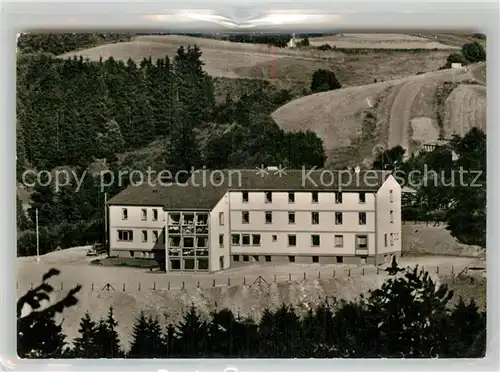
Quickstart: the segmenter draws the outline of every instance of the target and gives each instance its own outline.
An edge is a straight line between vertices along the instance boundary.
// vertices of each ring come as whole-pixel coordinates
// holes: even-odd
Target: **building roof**
[[[196,209],[211,210],[216,205],[226,192],[231,190],[254,191],[356,191],[376,192],[391,173],[390,171],[361,171],[357,173],[345,170],[341,171],[322,170],[308,171],[285,169],[283,174],[279,175],[278,170],[266,170],[266,174],[258,174],[258,170],[230,170],[218,171],[204,170],[196,173],[183,185],[153,180],[139,185],[131,185],[123,191],[109,200],[108,205],[129,205],[160,206],[170,210],[181,209]]]

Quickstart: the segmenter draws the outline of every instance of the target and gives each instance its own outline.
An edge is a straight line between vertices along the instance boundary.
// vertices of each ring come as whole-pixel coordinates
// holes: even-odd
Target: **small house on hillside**
[[[287,44],[287,47],[292,48],[296,48],[296,45],[295,34],[293,34],[290,40]]]
[[[440,147],[446,146],[449,142],[448,140],[438,139],[439,140],[430,141],[423,144],[423,151],[427,152],[431,152]]]
[[[422,149],[425,152],[431,152],[438,148],[443,147],[449,145],[449,140],[443,139],[439,139],[437,140],[428,142],[423,144]],[[452,160],[455,161],[458,159],[458,154],[454,151],[452,149]]]

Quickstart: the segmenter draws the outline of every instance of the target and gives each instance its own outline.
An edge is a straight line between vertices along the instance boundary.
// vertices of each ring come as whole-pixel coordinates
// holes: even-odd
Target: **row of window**
[[[231,234],[231,245],[236,246],[260,246],[261,242],[261,234]],[[133,241],[133,230],[118,230],[118,241]],[[367,248],[367,235],[356,235],[356,247],[362,249]],[[337,234],[334,237],[334,247],[343,247],[344,245],[343,235]],[[312,234],[311,237],[311,247],[320,246],[320,235]],[[288,234],[288,246],[295,247],[297,243],[297,239],[295,234]],[[194,247],[194,242],[193,238],[184,237],[183,247]],[[157,230],[152,230],[152,242],[157,243],[161,235],[161,231]],[[202,247],[207,247],[207,238],[202,237],[198,239],[197,246]],[[142,230],[142,242],[148,242],[148,230]],[[224,234],[219,234],[219,247],[224,249]],[[390,242],[390,246],[393,246],[394,242],[394,233],[389,233]],[[384,236],[385,247],[388,247],[388,235],[387,232]],[[172,241],[170,246],[180,246],[180,237],[177,242]],[[277,242],[279,236],[274,234],[272,236],[272,241]]]
[[[248,255],[242,255],[241,258],[243,262],[249,262],[250,260],[250,256]],[[319,256],[311,256],[311,262],[314,263],[319,263]],[[240,255],[233,255],[233,261],[236,262],[240,262]],[[272,262],[272,257],[268,255],[266,255],[265,257],[264,255],[265,262]],[[337,256],[336,258],[336,262],[339,263],[343,263],[343,256]],[[288,256],[288,259],[290,263],[294,263],[295,261],[295,256]],[[253,255],[252,258],[254,262],[259,262],[259,256],[257,255]],[[366,257],[360,257],[361,259],[366,261]]]
[[[319,192],[311,192],[311,203],[319,203]],[[272,203],[273,199],[273,192],[265,192],[265,203]],[[249,203],[249,191],[242,191],[242,203]],[[342,192],[335,192],[335,201],[338,205],[342,203]],[[288,203],[295,203],[295,192],[288,192]],[[359,203],[366,203],[366,195],[363,191],[359,193]]]
[[[260,246],[261,242],[261,234],[231,234],[231,244],[234,246]],[[356,249],[367,249],[368,245],[368,237],[365,235],[356,235]],[[344,247],[344,239],[343,235],[334,235],[334,247],[340,248]],[[289,247],[297,247],[297,238],[295,234],[287,234],[288,244]],[[311,234],[311,246],[315,247],[319,247],[321,245],[320,240],[320,235],[316,234]],[[279,236],[275,235],[272,235],[272,241],[277,242]],[[223,237],[222,233],[220,237]]]
[[[315,191],[311,192],[311,203],[319,203],[319,193]],[[366,192],[358,192],[358,199],[360,204],[366,203]],[[343,203],[342,192],[335,192],[335,203],[339,204]],[[265,203],[272,203],[273,199],[273,192],[265,192]],[[249,191],[242,191],[242,203],[249,203]],[[295,203],[295,192],[288,192],[288,203]],[[393,203],[393,192],[394,191],[390,190],[390,202]]]
[[[133,241],[133,230],[118,230],[118,241]],[[152,242],[157,243],[161,235],[162,231],[160,230],[152,230]],[[148,230],[142,230],[141,232],[142,242],[148,242],[148,234],[149,236]]]
[[[311,212],[311,224],[316,225],[320,223],[320,216],[319,212]],[[242,224],[250,224],[250,211],[242,211]],[[335,212],[335,225],[343,225],[343,212]],[[366,212],[359,212],[358,217],[359,225],[366,225],[367,221]],[[273,215],[271,211],[265,211],[265,224],[273,224]],[[295,212],[288,212],[288,224],[295,224]],[[223,217],[223,212],[221,212],[219,216],[219,222],[222,226],[224,222]],[[390,217],[390,223],[394,223],[393,211],[391,209],[389,219]]]
[[[141,220],[143,221],[147,221],[148,219],[148,210],[146,209],[141,209]],[[158,209],[153,209],[152,212],[152,221],[158,221],[158,218],[159,214]],[[122,208],[122,220],[128,220],[128,209],[126,208]]]

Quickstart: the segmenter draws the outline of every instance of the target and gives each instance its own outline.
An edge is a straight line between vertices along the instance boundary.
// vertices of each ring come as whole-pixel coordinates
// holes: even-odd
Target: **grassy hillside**
[[[343,86],[365,85],[377,81],[391,80],[424,71],[432,71],[444,64],[450,50],[421,49],[417,51],[408,51],[415,46],[403,44],[394,46],[393,50],[382,49],[362,50],[358,52],[336,51],[320,51],[314,48],[304,49],[275,48],[267,45],[239,43],[211,39],[177,35],[166,35],[162,36],[139,36],[128,42],[103,45],[94,48],[63,54],[63,58],[79,55],[92,60],[105,59],[111,57],[121,60],[131,59],[138,61],[151,56],[153,60],[166,55],[172,56],[180,45],[199,45],[203,53],[202,59],[205,63],[205,70],[211,75],[217,77],[280,80],[282,85],[293,87],[300,85],[309,86],[313,71],[320,68],[332,69],[338,75]],[[396,47],[404,48],[398,51]],[[370,36],[371,43],[374,37]]]
[[[441,106],[437,104],[436,91],[446,82],[458,83],[471,81],[480,69],[484,69],[484,64],[478,64],[467,68],[443,70],[360,87],[352,87],[311,95],[294,100],[283,106],[273,113],[273,118],[283,129],[293,131],[310,129],[323,139],[328,158],[327,165],[337,167],[351,166],[369,163],[373,155],[373,146],[393,147],[399,144],[411,152],[418,150],[418,146],[427,141],[437,139],[442,129],[447,136],[452,133],[463,134],[471,125],[485,129],[485,87],[477,86],[466,88],[461,86],[448,97],[444,97],[445,104]],[[439,110],[445,110],[443,116],[446,124],[441,124],[438,120]],[[369,111],[371,118],[368,124],[365,118]]]
[[[375,33],[371,34],[361,33],[346,33],[344,34],[310,38],[311,45],[318,46],[325,44],[339,48],[355,48],[378,49],[449,49],[453,49],[457,46],[452,46],[437,40],[432,37],[415,36],[402,34],[391,34]]]

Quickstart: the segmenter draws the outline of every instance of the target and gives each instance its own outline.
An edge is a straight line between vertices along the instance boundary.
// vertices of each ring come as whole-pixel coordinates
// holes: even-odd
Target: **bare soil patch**
[[[427,117],[420,117],[411,119],[411,130],[412,134],[411,139],[412,143],[416,148],[420,148],[420,145],[424,144],[431,141],[437,140],[439,137],[440,131],[436,121],[431,118]]]
[[[406,223],[402,225],[402,246],[404,255],[428,255],[473,257],[484,258],[485,252],[483,248],[476,246],[472,246],[460,243],[447,231],[443,225],[437,226],[433,226],[431,222],[427,225],[426,223],[412,224]]]

